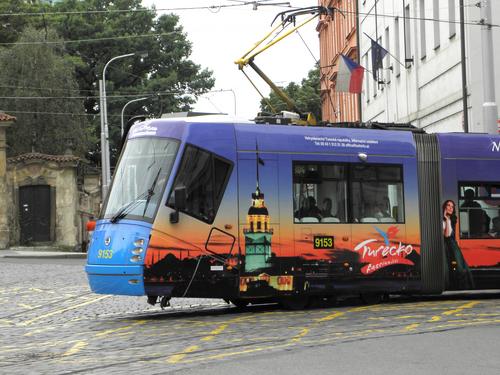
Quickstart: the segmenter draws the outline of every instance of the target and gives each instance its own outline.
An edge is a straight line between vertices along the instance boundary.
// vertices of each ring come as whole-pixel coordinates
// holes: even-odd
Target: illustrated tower
[[[256,189],[252,196],[252,206],[249,208],[247,216],[247,228],[244,229],[245,241],[245,271],[250,272],[260,269],[270,267],[271,249],[271,239],[274,231],[270,228],[270,217],[264,201],[264,194],[260,191],[259,182],[259,163],[264,163],[259,157],[257,151],[257,176]]]

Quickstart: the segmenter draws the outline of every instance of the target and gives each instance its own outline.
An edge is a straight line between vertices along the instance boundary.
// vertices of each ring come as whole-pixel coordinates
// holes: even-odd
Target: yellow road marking
[[[421,323],[414,323],[409,325],[404,328],[405,331],[412,331],[416,329],[420,324]]]
[[[177,363],[183,359],[188,354],[199,349],[199,346],[195,345],[192,345],[187,348],[182,352],[181,353],[170,356],[167,360],[168,363],[172,363],[173,364]]]
[[[32,330],[24,334],[24,336],[28,337],[36,334],[44,332],[50,330],[54,329],[54,327],[52,327],[48,326],[50,327],[45,327],[40,329]]]
[[[75,305],[65,308],[51,312],[47,314],[42,315],[27,321],[21,323],[18,325],[25,326],[29,325],[36,321],[55,315],[71,310],[87,305],[97,302],[103,299],[111,297],[109,295],[105,295],[90,301]]]
[[[33,306],[21,303],[19,303],[18,306],[26,309],[31,309],[35,308]]]
[[[0,319],[0,324],[4,324],[9,325],[13,324],[13,321],[12,320],[4,319]]]
[[[89,344],[85,341],[78,341],[68,350],[63,354],[64,357],[67,356],[73,355],[77,353],[83,348],[87,346]]]
[[[317,321],[318,323],[332,320],[344,315],[346,314],[343,312],[334,312],[336,313],[330,314],[322,318],[316,319],[316,323]]]
[[[35,288],[29,288],[28,290],[37,292],[44,293],[45,291],[41,289]]]
[[[297,342],[299,341],[305,336],[309,333],[309,329],[307,328],[303,328],[302,331],[291,339],[292,342]]]
[[[95,334],[95,337],[101,337],[109,335],[114,333],[119,332],[130,329],[137,325],[140,325],[146,323],[146,321],[145,320],[141,320],[139,321],[138,321],[133,324],[115,329],[109,329]]]
[[[397,316],[392,319],[417,319],[425,317],[425,315],[400,315],[402,316]]]
[[[223,324],[221,325],[209,333],[209,335],[202,338],[201,341],[209,341],[215,338],[215,336],[216,336],[223,332],[228,326],[228,324]]]
[[[473,301],[458,307],[458,308],[455,309],[446,311],[441,314],[444,315],[451,315],[462,312],[465,309],[472,308],[476,305],[480,303],[479,301]]]
[[[456,308],[455,309],[447,310],[441,313],[441,315],[448,316],[453,315],[457,316],[462,314],[459,314],[465,309],[469,309],[480,303],[479,301],[474,301],[467,303]],[[438,315],[431,317],[431,319],[427,321],[431,323],[437,322],[442,320],[442,316]]]

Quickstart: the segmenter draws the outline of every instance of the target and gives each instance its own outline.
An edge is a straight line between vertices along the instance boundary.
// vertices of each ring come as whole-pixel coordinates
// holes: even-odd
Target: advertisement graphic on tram
[[[204,120],[153,120],[133,126],[116,172],[110,194],[94,233],[87,269],[92,290],[100,293],[146,295],[155,303],[157,297],[202,297],[223,298],[234,302],[266,300],[295,295],[326,296],[342,293],[439,293],[447,289],[466,289],[498,285],[499,276],[494,270],[499,265],[500,241],[495,234],[500,198],[500,154],[471,157],[451,150],[450,144],[458,142],[481,144],[482,138],[466,135],[453,139],[454,135],[422,136],[439,150],[432,165],[422,157],[428,150],[414,141],[419,137],[410,131],[244,124]],[[480,232],[474,227],[480,214],[484,222]],[[434,177],[425,177],[426,167]]]

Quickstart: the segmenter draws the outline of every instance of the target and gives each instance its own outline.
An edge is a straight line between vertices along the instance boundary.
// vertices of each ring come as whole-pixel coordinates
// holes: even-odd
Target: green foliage
[[[89,136],[88,131],[88,122],[84,116],[75,115],[82,112],[80,100],[61,98],[78,96],[78,86],[74,76],[74,66],[63,55],[54,44],[43,44],[31,45],[19,44],[9,49],[0,50],[0,83],[0,96],[4,97],[2,104],[17,117],[18,121],[8,130],[8,155],[15,155],[33,151],[51,154],[63,154],[69,145],[77,155],[83,156],[88,147]],[[48,29],[42,32],[29,27],[20,35],[19,42],[44,41],[46,37],[56,41],[58,37],[54,30]],[[40,97],[55,97],[55,99],[36,99]]]
[[[319,68],[317,67],[308,72],[308,76],[302,80],[300,85],[294,82],[289,83],[286,87],[282,88],[285,93],[294,101],[298,109],[303,113],[313,113],[318,121],[321,120],[321,109],[320,86]],[[261,111],[270,113],[279,112],[283,110],[289,110],[285,102],[281,100],[281,98],[272,91],[270,95],[267,99],[271,104],[271,107],[265,99],[261,99]]]
[[[95,140],[87,156],[97,163],[100,159],[99,87],[98,82],[102,77],[104,66],[113,57],[125,54],[146,51],[149,55],[143,59],[138,56],[124,58],[111,62],[106,71],[106,85],[109,129],[113,163],[116,159],[120,141],[121,110],[128,101],[145,95],[152,99],[130,104],[126,109],[125,122],[131,116],[139,114],[156,115],[160,112],[187,111],[195,101],[195,97],[209,91],[214,85],[213,73],[190,61],[191,45],[178,22],[178,16],[171,14],[158,16],[154,8],[147,9],[142,6],[140,0],[62,0],[52,5],[38,2],[30,5],[20,0],[13,0],[9,11],[14,11],[14,6],[29,8],[31,12],[69,12],[93,10],[106,11],[101,13],[79,13],[22,17],[19,28],[26,27],[25,22],[44,33],[49,29],[55,29],[59,36],[67,42],[60,45],[66,61],[73,66],[81,96],[86,97],[81,102],[81,108],[74,113],[98,116],[89,116],[90,128]],[[15,41],[13,37],[6,40],[0,32],[0,42]],[[117,10],[137,10],[134,12],[111,12]],[[75,42],[76,40],[101,39],[96,41]],[[51,36],[46,34],[46,39],[50,40]],[[53,87],[49,80],[46,85]]]

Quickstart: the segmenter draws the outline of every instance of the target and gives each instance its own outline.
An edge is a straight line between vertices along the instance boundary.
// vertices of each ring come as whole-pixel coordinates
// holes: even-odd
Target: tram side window
[[[403,191],[402,170],[401,166],[386,166],[364,165],[352,165],[351,184],[352,221],[356,223],[384,222],[387,223],[404,223],[404,206]]]
[[[481,238],[500,238],[500,183],[496,182],[459,182],[459,200],[457,209],[459,217],[460,227],[460,238],[464,239]]]
[[[404,209],[402,167],[397,165],[381,166],[358,164],[294,163],[293,170],[294,223],[369,223],[373,222],[392,223],[404,223]]]
[[[304,223],[343,223],[347,222],[347,190],[346,169],[346,165],[310,164],[301,164],[294,164],[293,188],[294,198],[294,221]]]
[[[211,224],[214,220],[224,192],[231,168],[231,164],[217,157],[213,154],[196,147],[188,145],[184,153],[179,170],[175,179],[172,191],[181,188],[186,188],[186,207],[181,211],[187,214],[203,221]],[[174,196],[171,194],[168,201],[169,207],[174,207]]]

